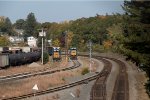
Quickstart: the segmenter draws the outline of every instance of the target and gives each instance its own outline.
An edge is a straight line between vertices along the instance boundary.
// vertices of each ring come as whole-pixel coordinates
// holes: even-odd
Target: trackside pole
[[[90,48],[90,55],[89,53],[90,59],[90,73],[92,71],[91,62],[92,52],[91,45],[92,47],[92,42],[90,40],[89,44]]]
[[[42,65],[43,63],[43,36],[42,39],[42,58],[41,56],[42,60]]]

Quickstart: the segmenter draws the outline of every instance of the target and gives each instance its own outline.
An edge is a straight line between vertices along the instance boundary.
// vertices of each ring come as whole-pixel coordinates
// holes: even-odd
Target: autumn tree
[[[60,47],[60,43],[59,39],[55,39],[52,44],[53,44],[54,47]]]

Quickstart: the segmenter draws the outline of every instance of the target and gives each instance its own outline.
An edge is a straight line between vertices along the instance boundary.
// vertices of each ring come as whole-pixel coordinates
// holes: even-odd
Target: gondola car
[[[75,48],[70,48],[70,52],[69,55],[71,60],[77,60],[77,49]]]
[[[53,47],[53,53],[52,57],[54,61],[60,61],[61,59],[61,52],[60,47]]]

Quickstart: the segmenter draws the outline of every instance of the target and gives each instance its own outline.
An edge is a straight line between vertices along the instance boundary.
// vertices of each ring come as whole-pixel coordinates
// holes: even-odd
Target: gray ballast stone
[[[29,65],[27,66],[30,67],[41,67],[41,65],[40,65],[35,62],[34,62]]]

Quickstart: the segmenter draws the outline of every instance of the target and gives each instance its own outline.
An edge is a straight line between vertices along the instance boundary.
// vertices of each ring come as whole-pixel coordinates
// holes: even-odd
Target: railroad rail
[[[0,77],[0,83],[2,83],[14,80],[18,79],[22,79],[31,77],[39,75],[43,75],[57,73],[55,72],[65,71],[77,68],[78,67],[81,65],[78,61],[74,60],[72,60],[74,65],[70,67],[60,69],[51,71],[52,70],[46,70],[46,69],[33,72],[29,72],[17,74],[11,75]]]
[[[126,71],[126,67],[125,63],[122,62],[122,61],[112,58],[111,59],[115,61],[120,65],[119,69],[119,73],[116,80],[115,86],[113,91],[113,95],[111,100],[129,100],[129,89],[128,76]]]
[[[104,58],[112,60],[116,62],[117,64],[118,62],[119,68],[119,74],[117,76],[116,83],[115,81],[115,86],[113,91],[112,100],[129,100],[129,89],[128,76],[126,71],[126,67],[124,63],[121,61],[114,58],[102,57]],[[92,88],[90,98],[90,100],[106,100],[106,95],[107,97],[106,90],[106,81],[109,74],[111,70],[109,68],[106,72],[105,70],[105,75],[103,77],[99,77],[96,81],[93,87]]]
[[[92,88],[90,96],[90,100],[106,100],[106,81],[111,71],[112,65],[111,63],[104,59],[103,58],[103,62],[107,63],[106,64],[106,66],[105,66],[103,71],[101,72],[103,73],[102,77],[98,77],[98,78]]]

